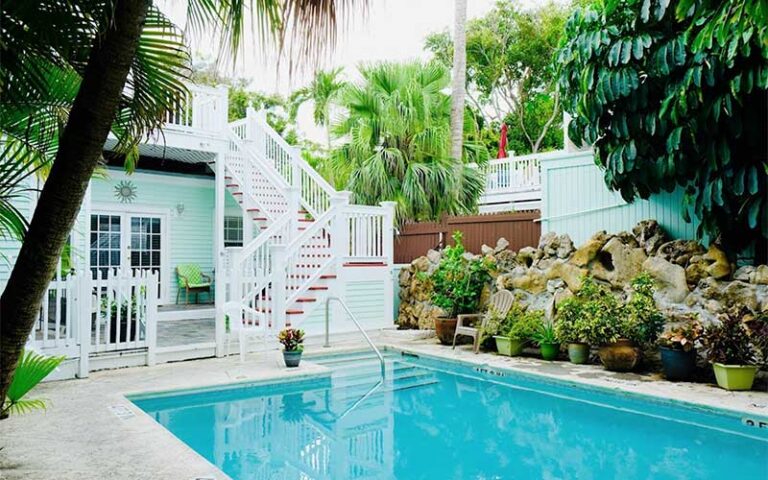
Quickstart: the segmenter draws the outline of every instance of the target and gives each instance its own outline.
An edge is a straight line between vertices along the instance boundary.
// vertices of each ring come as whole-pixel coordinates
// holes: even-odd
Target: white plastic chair
[[[235,304],[224,310],[229,317],[230,332],[227,338],[227,355],[229,354],[230,348],[230,343],[233,336],[237,335],[238,339],[239,353],[241,362],[245,362],[245,356],[247,351],[246,344],[248,337],[252,337],[261,335],[263,342],[265,352],[267,347],[267,319],[265,314],[254,309]]]

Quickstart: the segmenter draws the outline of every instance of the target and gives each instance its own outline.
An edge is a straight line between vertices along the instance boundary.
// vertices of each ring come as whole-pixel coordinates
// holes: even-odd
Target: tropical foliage
[[[0,2],[3,24],[0,57],[0,91],[4,92],[0,109],[0,138],[3,144],[2,170],[0,190],[6,201],[0,201],[0,227],[6,235],[22,233],[24,222],[9,206],[10,198],[23,188],[13,184],[26,172],[51,167],[13,270],[0,300],[0,353],[0,398],[6,395],[25,340],[39,311],[41,300],[54,271],[110,132],[117,138],[115,151],[125,155],[127,168],[136,166],[138,141],[161,125],[164,117],[187,91],[184,85],[190,65],[184,34],[149,0],[88,0],[76,2],[50,0],[43,2]],[[265,46],[282,47],[289,35],[293,41],[289,49],[278,48],[295,59],[317,56],[335,35],[336,21],[351,2],[324,1],[268,0],[245,2],[193,0],[187,1],[188,14],[187,29],[193,33],[213,32],[222,44],[222,57],[239,50],[244,30],[252,30]]]
[[[453,235],[454,245],[445,248],[439,265],[429,278],[432,286],[433,295],[433,303],[444,311],[448,317],[453,318],[460,314],[476,313],[479,309],[479,304],[482,291],[491,278],[490,273],[493,266],[490,259],[484,258],[467,258],[462,241],[462,233],[457,231]]]
[[[566,38],[555,60],[560,69],[560,85],[565,97],[564,107],[573,117],[568,134],[575,143],[594,145],[597,163],[604,168],[605,183],[629,201],[680,186],[685,189],[684,208],[700,218],[703,231],[722,235],[723,242],[733,250],[761,236],[768,239],[768,174],[766,120],[768,113],[768,4],[762,0],[734,0],[725,2],[710,0],[605,0],[575,11],[566,25]]]
[[[570,8],[561,4],[549,2],[534,9],[521,10],[514,1],[500,0],[486,15],[468,22],[466,35],[467,75],[467,99],[471,106],[488,120],[487,127],[492,134],[488,138],[490,146],[497,147],[499,125],[506,122],[510,127],[508,138],[508,149],[520,154],[562,148],[562,130],[558,128],[560,116],[559,96],[556,87],[556,77],[550,61],[559,44]],[[425,46],[437,59],[448,66],[452,65],[453,43],[448,31],[429,35]]]
[[[758,346],[754,341],[746,321],[752,317],[751,312],[745,308],[731,310],[721,315],[719,324],[713,324],[707,327],[704,333],[703,341],[709,361],[730,365],[756,365],[760,354]]]
[[[302,329],[286,328],[279,332],[278,336],[278,340],[283,346],[286,351],[303,351],[304,347],[303,343],[304,341],[305,333]]]
[[[317,71],[310,85],[295,91],[290,97],[292,116],[295,119],[299,107],[305,102],[310,101],[313,103],[313,119],[315,124],[323,126],[326,130],[327,134],[326,144],[327,150],[331,149],[330,123],[331,121],[331,109],[338,97],[341,91],[345,88],[347,84],[342,77],[343,68],[336,68],[329,70],[321,70]]]
[[[436,63],[381,63],[359,68],[363,82],[349,85],[340,95],[339,102],[343,111],[332,127],[332,133],[343,142],[330,153],[337,185],[342,185],[352,192],[356,203],[375,204],[382,201],[396,201],[397,221],[438,219],[442,214],[459,214],[473,212],[483,188],[483,178],[479,171],[469,166],[468,162],[486,162],[488,153],[483,146],[469,141],[464,143],[462,160],[450,156],[450,97],[442,92],[448,87],[450,79],[446,67]],[[476,133],[476,127],[469,116],[465,116],[465,135]]]
[[[50,357],[42,355],[30,350],[23,352],[12,381],[10,385],[0,412],[0,418],[9,414],[22,414],[38,409],[46,409],[46,402],[41,399],[25,399],[26,394],[58,367],[66,358],[65,356]]]

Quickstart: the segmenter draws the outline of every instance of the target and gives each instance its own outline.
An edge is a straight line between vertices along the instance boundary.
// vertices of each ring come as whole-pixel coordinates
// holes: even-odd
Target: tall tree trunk
[[[39,312],[43,296],[54,274],[59,257],[73,226],[87,189],[88,183],[101,156],[139,41],[150,0],[117,0],[110,23],[99,38],[95,39],[79,90],[59,142],[59,147],[51,170],[42,190],[26,236],[0,302],[0,400],[4,399],[22,350]]]
[[[455,0],[454,47],[452,80],[451,131],[451,156],[458,159],[462,159],[464,113],[466,89],[466,32],[467,0]]]

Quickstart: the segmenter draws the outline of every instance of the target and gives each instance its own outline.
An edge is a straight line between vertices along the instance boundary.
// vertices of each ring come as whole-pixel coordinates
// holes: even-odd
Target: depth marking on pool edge
[[[125,419],[131,418],[135,416],[134,412],[125,405],[123,404],[119,404],[115,405],[112,405],[107,408],[118,418],[122,420],[127,420]]]
[[[503,371],[498,370],[486,367],[474,367],[474,371],[485,374],[501,377],[506,377],[507,373]]]
[[[756,420],[751,418],[743,417],[742,420],[742,424],[746,426],[751,427],[762,429],[768,429],[768,422],[760,420]]]

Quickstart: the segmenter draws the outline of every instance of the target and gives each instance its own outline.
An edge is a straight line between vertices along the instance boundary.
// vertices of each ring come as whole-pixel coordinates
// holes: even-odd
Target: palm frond
[[[24,399],[25,395],[58,367],[66,358],[66,356],[55,356],[51,357],[39,354],[28,349],[22,355],[17,365],[7,392],[6,399],[3,408],[3,412],[18,413],[25,413],[34,409],[45,408],[45,401]]]

